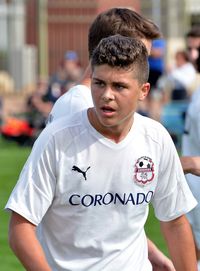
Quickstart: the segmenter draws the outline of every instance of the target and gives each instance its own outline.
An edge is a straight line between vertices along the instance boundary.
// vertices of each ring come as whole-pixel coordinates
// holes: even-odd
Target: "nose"
[[[113,100],[114,100],[114,94],[111,88],[109,87],[105,88],[105,89],[102,95],[102,100],[107,102]]]

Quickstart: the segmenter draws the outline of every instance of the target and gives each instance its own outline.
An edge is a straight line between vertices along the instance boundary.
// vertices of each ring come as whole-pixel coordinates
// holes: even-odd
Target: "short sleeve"
[[[47,134],[44,132],[37,140],[29,157],[20,174],[19,179],[15,187],[12,192],[8,201],[5,208],[16,212],[28,220],[33,224],[38,225],[47,211],[52,202],[56,186],[56,166],[54,146],[54,142],[53,137],[49,140]]]
[[[154,208],[155,214],[158,219],[162,221],[169,221],[174,219],[188,212],[196,206],[196,201],[191,192],[186,181],[180,161],[178,154],[170,136],[166,131],[161,151],[162,155],[161,161],[159,167],[158,182],[155,193],[152,203]]]

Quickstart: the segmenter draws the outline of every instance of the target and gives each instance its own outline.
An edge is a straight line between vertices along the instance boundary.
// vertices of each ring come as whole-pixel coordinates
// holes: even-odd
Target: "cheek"
[[[101,91],[98,89],[94,87],[91,92],[93,101],[97,101],[99,98],[101,94]]]
[[[192,49],[189,54],[190,55],[190,59],[193,61],[194,61],[198,58],[199,54],[197,49]]]

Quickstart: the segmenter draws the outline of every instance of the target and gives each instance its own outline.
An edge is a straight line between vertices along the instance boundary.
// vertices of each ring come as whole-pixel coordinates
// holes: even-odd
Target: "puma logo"
[[[90,168],[90,165],[86,170],[86,171],[82,171],[81,169],[76,166],[73,166],[72,169],[74,171],[78,171],[76,172],[82,173],[83,176],[85,180],[87,180],[86,175],[87,172]]]

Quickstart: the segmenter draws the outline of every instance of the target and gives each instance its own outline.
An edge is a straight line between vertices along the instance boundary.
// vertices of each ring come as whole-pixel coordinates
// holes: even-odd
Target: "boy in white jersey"
[[[144,230],[144,226],[148,215],[148,206],[150,202],[154,205],[156,217],[161,221],[161,225],[176,271],[197,271],[194,243],[189,224],[184,215],[195,206],[196,202],[187,185],[176,150],[168,133],[159,123],[135,113],[138,101],[146,98],[150,87],[148,81],[148,55],[143,42],[117,35],[102,40],[99,45],[94,51],[91,60],[92,67],[91,86],[94,107],[80,112],[69,118],[54,122],[45,129],[39,137],[12,193],[6,207],[12,211],[9,236],[11,246],[27,270],[113,271],[151,271],[152,267],[148,259],[147,241]],[[37,226],[39,242],[35,233]]]
[[[131,9],[123,8],[112,8],[99,14],[94,20],[89,30],[88,41],[89,56],[91,57],[93,51],[96,47],[101,39],[115,34],[119,34],[141,39],[145,44],[149,54],[151,49],[152,40],[155,39],[160,38],[161,33],[158,27],[151,21]],[[93,106],[90,87],[90,65],[88,65],[82,83],[72,88],[58,99],[49,115],[48,123],[62,117],[68,117],[82,110]],[[171,261],[160,252],[152,242],[148,239],[149,257],[154,268],[161,268],[157,271],[174,271]],[[184,161],[188,164],[188,158]],[[189,163],[188,167],[192,163]]]
[[[143,41],[146,47],[149,54],[151,50],[152,40],[160,38],[161,34],[159,28],[151,21],[130,9],[124,8],[112,8],[108,10],[99,14],[95,19],[91,25],[89,30],[88,41],[89,56],[91,57],[93,51],[101,39],[111,35],[120,34],[124,36],[128,36],[139,39]],[[73,114],[82,110],[93,106],[90,88],[90,65],[86,68],[85,76],[80,84],[72,88],[66,93],[59,98],[54,105],[49,115],[47,124],[59,118],[71,116]],[[186,157],[180,157],[182,166],[185,174],[190,173],[200,176],[200,156],[196,157],[184,156]]]

